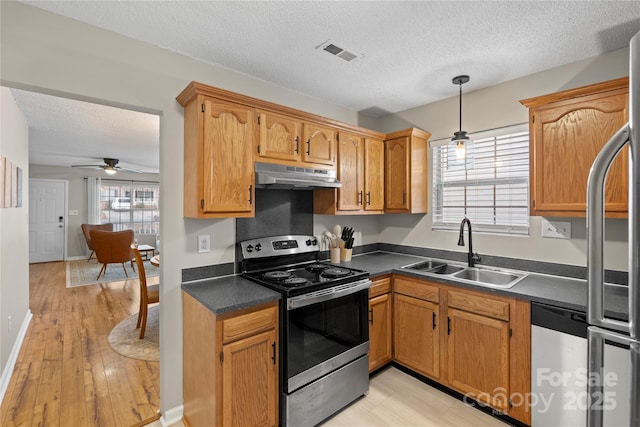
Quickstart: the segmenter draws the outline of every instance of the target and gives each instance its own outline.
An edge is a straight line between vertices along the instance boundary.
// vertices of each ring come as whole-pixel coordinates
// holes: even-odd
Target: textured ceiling
[[[450,80],[457,74],[470,74],[471,80],[465,87],[465,92],[471,91],[627,46],[631,36],[640,30],[640,8],[637,1],[430,1],[414,2],[392,1],[263,1],[22,1],[25,3],[210,63],[219,65],[356,111],[375,116],[396,112],[456,95],[458,89]],[[329,39],[347,50],[362,54],[363,58],[348,62],[315,48]]]
[[[141,172],[157,173],[159,169],[159,116],[90,103],[14,89],[10,89],[29,126],[29,164],[60,166],[103,164],[103,158],[118,158],[120,162],[118,166],[140,170]]]

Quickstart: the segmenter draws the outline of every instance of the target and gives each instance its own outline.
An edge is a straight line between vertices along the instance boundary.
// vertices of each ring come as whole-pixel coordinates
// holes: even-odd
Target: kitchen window
[[[466,147],[466,156],[460,160],[456,155],[456,147],[448,141],[435,142],[433,146],[433,230],[458,230],[461,221],[465,216],[471,220],[474,231],[504,234],[518,234],[527,235],[529,231],[529,135],[526,123],[470,135],[473,142]]]

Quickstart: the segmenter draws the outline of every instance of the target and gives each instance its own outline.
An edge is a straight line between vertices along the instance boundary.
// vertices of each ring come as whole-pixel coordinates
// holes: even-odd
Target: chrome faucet
[[[465,245],[463,236],[464,228],[465,223],[468,224],[468,237],[469,241],[468,262],[468,267],[474,267],[475,263],[481,261],[480,257],[477,253],[473,254],[472,243],[472,230],[471,223],[469,219],[465,217],[461,222],[459,238],[457,245],[459,246],[463,246]]]

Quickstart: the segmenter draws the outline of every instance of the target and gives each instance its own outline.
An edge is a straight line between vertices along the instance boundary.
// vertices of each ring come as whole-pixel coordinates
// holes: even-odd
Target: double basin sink
[[[507,289],[512,287],[527,276],[527,273],[513,271],[484,266],[472,267],[468,267],[461,263],[448,261],[430,260],[426,260],[400,267],[403,269],[417,271],[430,275],[447,277],[449,279],[482,286]]]

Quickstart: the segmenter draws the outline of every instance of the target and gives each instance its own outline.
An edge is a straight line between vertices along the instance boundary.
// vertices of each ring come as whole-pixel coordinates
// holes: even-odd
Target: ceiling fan
[[[135,169],[126,168],[118,166],[119,159],[109,158],[103,158],[104,164],[102,165],[95,164],[93,165],[71,165],[71,167],[89,168],[102,169],[108,174],[112,175],[119,171],[123,171],[137,173],[143,173],[142,171]]]

